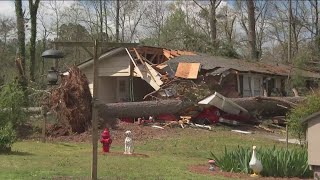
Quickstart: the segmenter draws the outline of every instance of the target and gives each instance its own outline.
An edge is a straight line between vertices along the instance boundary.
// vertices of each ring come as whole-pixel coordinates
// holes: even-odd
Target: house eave
[[[113,49],[101,55],[98,60],[100,61],[102,59],[110,57],[115,55],[125,50],[125,48],[124,47],[120,47],[120,48]],[[78,67],[80,70],[92,65],[93,65],[93,60],[92,58],[83,63],[78,65]]]

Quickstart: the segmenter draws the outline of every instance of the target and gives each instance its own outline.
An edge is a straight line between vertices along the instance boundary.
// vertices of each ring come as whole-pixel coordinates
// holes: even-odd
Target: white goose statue
[[[249,163],[250,168],[253,170],[254,174],[251,175],[251,177],[258,177],[263,168],[261,161],[256,158],[256,146],[253,146],[253,151],[251,159]]]

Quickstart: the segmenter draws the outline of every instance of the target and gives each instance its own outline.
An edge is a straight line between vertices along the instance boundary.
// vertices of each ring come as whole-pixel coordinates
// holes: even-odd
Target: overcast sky
[[[0,15],[10,16],[14,16],[15,15],[14,2],[15,1],[0,1]]]

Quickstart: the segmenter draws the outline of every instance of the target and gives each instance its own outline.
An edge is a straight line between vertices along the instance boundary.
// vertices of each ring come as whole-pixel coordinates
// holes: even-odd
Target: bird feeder
[[[57,71],[52,67],[49,71],[48,69],[47,80],[49,85],[57,85],[58,77],[58,71]]]
[[[42,53],[42,57],[48,59],[59,59],[64,57],[64,55],[62,51],[60,50],[51,49],[47,50]]]
[[[57,70],[58,66],[57,63],[59,59],[64,57],[63,52],[59,50],[51,49],[44,51],[42,54],[43,59],[54,59],[55,61],[55,67],[51,67],[51,68],[52,69],[48,70],[47,79],[49,85],[56,85],[58,81],[58,79],[59,71]]]

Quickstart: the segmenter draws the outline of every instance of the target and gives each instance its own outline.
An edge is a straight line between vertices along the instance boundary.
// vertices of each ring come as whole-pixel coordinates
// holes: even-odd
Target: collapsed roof
[[[320,74],[310,71],[296,68],[281,64],[269,64],[258,62],[249,62],[244,60],[234,59],[217,56],[211,56],[203,54],[191,55],[193,56],[186,55],[182,55],[171,59],[163,63],[169,65],[172,69],[176,69],[180,62],[189,63],[201,63],[201,69],[206,70],[213,70],[218,72],[223,71],[230,69],[245,73],[252,72],[265,74],[283,76],[287,76],[296,73],[304,77],[315,78],[320,78]]]

